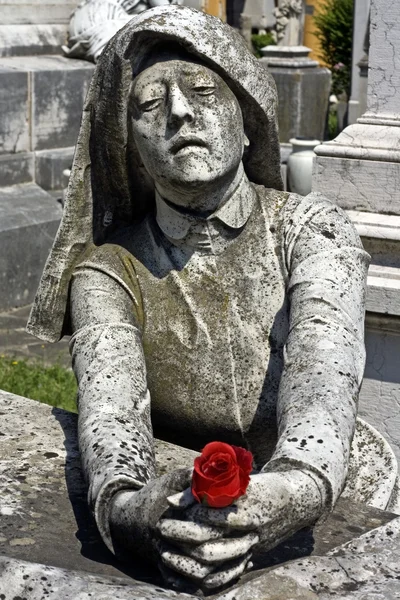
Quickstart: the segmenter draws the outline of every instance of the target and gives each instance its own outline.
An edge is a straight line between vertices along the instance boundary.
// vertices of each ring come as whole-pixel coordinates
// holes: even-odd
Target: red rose
[[[228,506],[245,493],[250,480],[250,475],[252,468],[253,457],[251,453],[243,448],[220,442],[211,442],[204,447],[201,455],[194,460],[194,470],[192,480],[192,494],[198,502],[206,504],[211,507],[220,508]]]

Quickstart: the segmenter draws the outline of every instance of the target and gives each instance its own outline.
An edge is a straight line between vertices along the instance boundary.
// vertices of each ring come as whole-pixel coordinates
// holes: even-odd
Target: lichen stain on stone
[[[14,538],[9,541],[9,545],[12,546],[25,546],[32,545],[36,543],[34,539],[26,537],[27,538]]]

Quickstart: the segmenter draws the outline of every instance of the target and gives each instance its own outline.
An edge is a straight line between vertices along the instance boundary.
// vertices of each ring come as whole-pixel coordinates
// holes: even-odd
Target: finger
[[[210,540],[217,539],[223,536],[223,531],[201,523],[196,523],[189,521],[184,521],[176,519],[162,519],[157,523],[157,528],[162,537],[169,540],[181,542],[189,544],[200,544]]]
[[[260,526],[260,521],[259,512],[255,506],[251,509],[235,505],[225,508],[219,509],[206,507],[198,504],[188,509],[186,516],[191,521],[199,522],[210,526],[214,526],[229,529],[235,529],[245,531],[250,531],[256,529]]]
[[[189,593],[190,585],[187,578],[181,576],[176,572],[170,569],[163,564],[160,559],[157,566],[165,582],[172,588],[177,591]],[[199,583],[192,582],[197,589],[198,587]]]
[[[171,549],[161,549],[160,556],[164,565],[182,575],[191,579],[197,580],[201,580],[211,573],[215,567],[208,565],[204,565],[192,558],[171,550]]]
[[[169,496],[167,499],[169,506],[175,509],[185,509],[192,505],[196,503],[196,501],[189,487],[182,492]]]
[[[185,546],[183,549],[189,556],[205,564],[212,564],[224,562],[232,560],[247,554],[252,547],[259,542],[259,537],[256,533],[251,533],[238,538],[226,538],[205,543],[196,547]]]
[[[250,553],[243,558],[239,559],[228,565],[225,565],[215,572],[207,576],[203,582],[201,586],[210,589],[217,588],[222,586],[241,576],[245,570],[250,559],[251,554]]]

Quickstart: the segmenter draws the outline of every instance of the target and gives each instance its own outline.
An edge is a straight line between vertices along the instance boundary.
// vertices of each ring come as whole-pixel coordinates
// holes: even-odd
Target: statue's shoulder
[[[137,227],[133,225],[122,229],[111,235],[105,243],[98,245],[91,243],[87,248],[76,267],[79,268],[93,269],[102,272],[116,280],[126,284],[132,293],[137,288],[137,270],[136,265],[137,261],[134,254],[132,240],[136,241],[137,233]]]
[[[270,221],[278,224],[290,226],[295,223],[297,227],[308,221],[315,215],[327,212],[336,214],[336,219],[348,222],[349,220],[346,214],[339,206],[319,192],[312,192],[305,196],[290,192],[266,188],[260,185],[253,185],[264,209],[268,214]]]

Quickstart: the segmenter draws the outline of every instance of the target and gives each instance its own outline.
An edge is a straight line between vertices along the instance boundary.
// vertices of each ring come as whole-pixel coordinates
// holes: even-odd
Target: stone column
[[[366,60],[369,47],[369,31],[368,33],[369,23],[370,0],[355,0],[354,11],[352,60],[351,79],[351,95],[348,110],[348,124],[355,123],[360,116],[365,112],[367,93],[365,82],[366,78],[364,71],[363,65]]]
[[[326,194],[344,208],[372,212],[400,215],[400,114],[400,2],[396,0],[371,0],[371,13],[369,65],[367,111],[356,123],[349,126],[334,140],[323,144],[315,149],[317,156],[314,174],[313,189]]]

